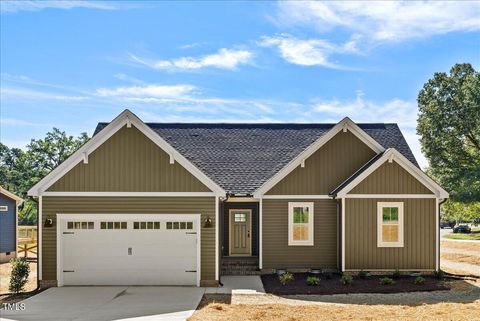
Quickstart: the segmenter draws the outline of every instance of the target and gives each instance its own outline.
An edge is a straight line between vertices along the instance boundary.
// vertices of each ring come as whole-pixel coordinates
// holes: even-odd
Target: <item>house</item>
[[[10,259],[16,257],[17,245],[17,238],[18,216],[17,210],[19,205],[23,202],[23,199],[8,191],[0,186],[0,263],[8,262]]]
[[[145,123],[127,109],[109,123],[99,123],[93,138],[31,189],[28,194],[38,198],[41,227],[39,231],[40,253],[39,275],[41,286],[86,285],[182,285],[217,286],[224,274],[244,274],[267,273],[280,269],[303,270],[315,268],[330,268],[342,271],[381,271],[398,269],[408,271],[433,271],[439,269],[439,205],[449,194],[421,170],[396,124],[357,124],[347,118],[336,124],[195,124]]]

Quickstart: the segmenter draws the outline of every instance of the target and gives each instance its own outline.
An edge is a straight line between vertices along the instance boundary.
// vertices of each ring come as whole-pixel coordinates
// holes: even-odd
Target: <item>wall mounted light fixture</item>
[[[207,217],[204,222],[204,226],[205,228],[209,228],[212,227],[212,221],[210,217],[211,216],[207,216]]]
[[[44,223],[44,227],[48,228],[49,227],[53,227],[53,219],[52,219],[49,218],[45,219]]]

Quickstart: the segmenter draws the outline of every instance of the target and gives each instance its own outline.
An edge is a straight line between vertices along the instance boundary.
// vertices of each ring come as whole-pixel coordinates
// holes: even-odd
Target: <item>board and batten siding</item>
[[[285,268],[305,268],[326,267],[337,268],[337,203],[333,200],[311,200],[307,199],[297,200],[275,199],[264,199],[262,215],[263,221],[262,227],[263,233],[262,247],[263,259],[263,264],[262,268],[266,269]],[[288,246],[288,202],[314,202],[314,246]]]
[[[397,269],[414,270],[435,270],[436,260],[436,220],[435,199],[346,199],[345,214],[345,270],[392,270]],[[404,202],[404,247],[395,248],[377,247],[377,202]]]
[[[170,164],[170,156],[133,125],[131,128],[124,127],[117,132],[88,156],[88,164],[79,163],[60,179],[51,186],[47,191],[78,192],[92,191],[106,192],[210,192],[209,188],[207,187],[177,162]]]
[[[201,214],[201,280],[210,281],[215,280],[215,197],[180,197],[51,197],[43,196],[43,220],[50,218],[53,219],[54,226],[49,228],[42,227],[42,252],[43,264],[42,268],[43,280],[57,280],[56,269],[56,214],[86,214],[90,213],[97,214],[104,214],[109,213],[121,215],[136,214]],[[203,223],[208,216],[212,221],[212,227],[205,228]]]
[[[7,206],[7,211],[0,212],[0,253],[16,252],[16,218],[17,204],[15,200],[0,194],[0,206]]]
[[[386,162],[384,163],[349,192],[349,194],[434,194],[426,187],[397,163],[394,160],[392,163]]]
[[[299,166],[290,173],[266,193],[268,195],[327,195],[368,161],[375,156],[375,152],[353,134],[349,132],[339,132],[312,155],[305,160],[305,168]]]

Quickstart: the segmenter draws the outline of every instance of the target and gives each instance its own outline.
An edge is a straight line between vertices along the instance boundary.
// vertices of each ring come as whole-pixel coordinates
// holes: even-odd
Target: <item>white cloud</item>
[[[238,66],[251,63],[253,56],[253,52],[246,50],[236,50],[221,48],[217,53],[200,57],[182,57],[170,60],[152,60],[144,58],[131,54],[130,56],[131,60],[135,62],[157,70],[169,70],[173,71],[178,70],[194,70],[211,67],[214,68],[230,70],[235,70]]]
[[[308,66],[321,66],[339,69],[343,69],[344,67],[330,61],[329,57],[333,54],[357,53],[356,44],[356,40],[354,39],[344,44],[339,46],[322,39],[308,39],[306,40],[298,39],[290,35],[283,34],[270,37],[265,36],[260,43],[260,45],[269,47],[274,46],[278,48],[283,59],[293,64]]]
[[[62,101],[67,102],[82,101],[89,98],[85,96],[77,96],[61,94],[56,93],[39,91],[31,89],[25,88],[10,87],[6,87],[1,89],[1,93],[0,95],[2,100],[5,99],[14,98],[18,100],[45,100]]]
[[[359,1],[327,1],[323,2],[295,1],[279,2],[279,10],[275,21],[282,25],[296,25],[313,26],[322,33],[327,32],[334,28],[344,28],[355,34],[361,34],[372,41],[400,41],[413,38],[421,38],[456,31],[474,31],[480,29],[480,1],[377,1],[373,2]]]
[[[181,97],[194,92],[196,89],[194,86],[181,84],[183,85],[152,85],[142,86],[120,87],[111,89],[105,88],[97,89],[96,93],[100,96],[109,97],[136,97],[153,99],[158,98],[176,98]]]
[[[417,105],[415,101],[407,101],[395,98],[382,103],[368,100],[364,98],[365,96],[362,91],[357,91],[355,98],[350,100],[322,100],[320,99],[313,102],[313,110],[307,114],[308,119],[317,119],[316,113],[323,118],[329,118],[336,121],[347,116],[356,122],[370,123],[374,122],[387,123],[397,123],[401,129],[408,143],[421,167],[427,167],[427,162],[421,151],[421,147],[419,141],[419,137],[416,132],[418,109]]]
[[[0,124],[3,126],[50,126],[49,124],[37,123],[23,120],[14,118],[1,118],[0,120]]]
[[[60,9],[69,10],[67,9],[82,8],[94,9],[109,10],[113,10],[117,8],[110,3],[102,1],[84,1],[80,0],[72,1],[36,1],[2,0],[1,8],[1,12],[7,12],[30,11],[36,11],[49,8]]]

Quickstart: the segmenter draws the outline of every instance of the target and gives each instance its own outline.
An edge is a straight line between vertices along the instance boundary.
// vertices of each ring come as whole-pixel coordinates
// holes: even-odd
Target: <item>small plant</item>
[[[400,269],[396,269],[392,274],[392,278],[395,279],[396,279],[400,278],[401,274],[399,270]]]
[[[279,276],[279,279],[282,285],[285,285],[290,282],[294,280],[295,279],[293,274],[289,272],[287,272]]]
[[[308,276],[306,281],[308,286],[315,286],[319,284],[320,280],[318,277],[312,276]]]
[[[322,272],[322,276],[326,279],[332,279],[333,275],[332,277],[332,273],[328,272],[324,272],[323,274]]]
[[[424,278],[420,276],[419,276],[415,278],[414,283],[414,284],[421,285],[425,283],[425,278]]]
[[[439,280],[443,279],[444,275],[444,271],[440,270],[436,271],[434,271],[434,274],[435,278],[439,279]]]
[[[23,291],[24,287],[27,282],[30,271],[30,267],[28,263],[25,258],[14,258],[10,260],[12,268],[10,279],[9,289],[11,292],[18,293]]]
[[[392,285],[396,282],[393,279],[388,277],[383,277],[385,278],[381,278],[380,281],[381,285]]]
[[[352,275],[348,274],[349,273],[346,273],[342,274],[342,276],[340,280],[343,285],[348,285],[352,284],[353,280],[353,279]]]
[[[368,275],[368,273],[362,270],[358,273],[358,277],[361,279],[367,279]]]

